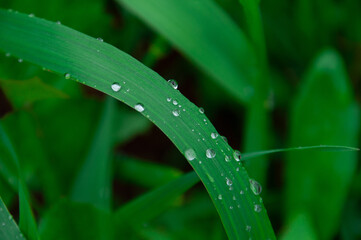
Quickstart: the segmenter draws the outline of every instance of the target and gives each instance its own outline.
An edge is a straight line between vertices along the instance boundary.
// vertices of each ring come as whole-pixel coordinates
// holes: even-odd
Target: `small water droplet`
[[[61,25],[61,21],[56,21],[56,24]]]
[[[32,13],[31,13],[27,16],[32,17],[36,16]]]
[[[210,159],[214,158],[216,156],[216,152],[212,149],[207,149],[206,152],[206,157]]]
[[[261,205],[255,204],[254,207],[254,211],[259,213],[259,211],[260,213],[262,209]]]
[[[172,111],[172,114],[177,117],[180,115],[180,111],[177,109],[176,109]]]
[[[233,154],[234,159],[238,162],[241,160],[241,152],[237,150],[235,150]]]
[[[215,139],[219,136],[218,133],[214,132],[211,133],[211,138],[214,139]]]
[[[97,40],[101,42],[105,41],[101,38],[99,37],[98,37]]]
[[[176,105],[174,106],[178,105],[178,104],[177,100],[173,100],[173,105]]]
[[[244,193],[243,189],[242,191],[241,189],[240,194],[243,195]]]
[[[6,53],[5,55],[6,57],[10,57],[12,55],[10,53]]]
[[[249,232],[251,231],[251,226],[247,225],[245,229],[248,233]]]
[[[167,102],[171,102],[172,98],[168,97],[167,100]]]
[[[171,88],[177,89],[178,88],[178,84],[175,80],[171,79],[167,81],[169,82],[168,83],[173,87]]]
[[[232,199],[235,200],[236,200],[236,196],[233,196]]]
[[[199,108],[199,112],[202,114],[204,114],[204,112],[205,112],[203,108],[201,108],[203,107]]]
[[[222,136],[222,138],[227,144],[228,142],[228,141],[226,137],[224,136]]]
[[[139,103],[137,104],[136,104],[134,108],[136,109],[134,110],[137,110],[139,112],[143,112],[145,109],[143,105],[144,104]]]
[[[228,162],[232,161],[231,160],[231,158],[230,157],[226,155],[225,157],[225,161]]]
[[[12,220],[12,216],[10,214],[8,218],[10,220]]]
[[[19,58],[21,59],[18,59],[18,62],[21,63],[23,62],[23,59]]]
[[[5,226],[6,225],[4,221],[2,224],[2,226]]]
[[[226,183],[229,187],[230,186],[234,183],[228,178],[226,178]]]
[[[70,79],[71,76],[70,73],[65,73],[64,75],[65,79]]]
[[[233,208],[233,206],[230,206],[229,209],[232,210]]]
[[[220,193],[218,196],[219,201],[220,200],[222,200],[222,195]]]
[[[116,82],[112,84],[111,87],[114,92],[118,92],[121,88],[121,85],[118,83]]]
[[[252,191],[255,195],[259,195],[262,191],[262,187],[260,183],[259,183],[253,179],[249,179],[250,187]]]
[[[195,159],[196,158],[196,154],[194,150],[192,149],[187,149],[185,152],[185,156],[187,160],[191,161]]]

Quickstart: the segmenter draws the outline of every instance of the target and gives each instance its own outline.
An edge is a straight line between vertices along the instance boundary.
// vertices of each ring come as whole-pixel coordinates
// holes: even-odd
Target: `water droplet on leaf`
[[[250,187],[252,191],[255,195],[259,195],[262,191],[262,187],[260,183],[259,183],[253,179],[249,179],[250,185]]]
[[[111,87],[114,92],[118,92],[121,88],[121,85],[120,84],[115,82],[115,83],[112,84]]]
[[[70,73],[65,73],[64,75],[65,79],[70,79],[71,76]]]
[[[173,87],[171,88],[177,89],[178,88],[178,84],[175,80],[171,79],[167,81],[169,82],[168,83]]]
[[[206,157],[210,159],[214,158],[216,156],[216,152],[212,149],[207,149],[206,152]]]
[[[215,139],[219,136],[218,133],[214,132],[211,133],[211,138],[214,139]]]
[[[185,152],[185,156],[187,160],[191,161],[195,159],[196,158],[196,154],[194,150],[192,149],[187,149]]]
[[[237,150],[235,150],[233,154],[234,159],[238,162],[241,160],[241,152]]]
[[[137,104],[136,104],[134,108],[136,109],[134,110],[137,110],[139,112],[143,112],[145,109],[143,105],[144,104],[139,103]]]
[[[172,114],[177,117],[180,115],[180,111],[177,109],[176,109],[172,111]]]

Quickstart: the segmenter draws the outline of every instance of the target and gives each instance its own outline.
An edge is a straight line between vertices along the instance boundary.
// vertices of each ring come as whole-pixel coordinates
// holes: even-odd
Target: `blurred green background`
[[[0,8],[11,9],[63,24],[96,38],[101,37],[105,41],[126,52],[153,69],[166,79],[176,79],[184,95],[198,106],[202,106],[220,134],[226,136],[230,146],[243,152],[289,147],[320,145],[339,145],[359,147],[360,123],[359,111],[361,96],[361,2],[357,0],[325,0],[261,1],[260,6],[267,54],[265,68],[256,92],[267,92],[261,104],[240,101],[235,95],[245,89],[229,89],[191,55],[197,49],[186,48],[154,25],[152,17],[145,9],[132,7],[132,1],[122,0],[51,0],[0,0]],[[43,239],[107,239],[98,220],[108,213],[149,191],[163,185],[192,170],[184,158],[161,131],[140,114],[120,103],[109,100],[103,94],[28,63],[2,53],[0,57],[0,112],[1,122],[19,156],[25,180],[30,191],[32,205]],[[263,184],[262,196],[274,229],[280,239],[361,239],[361,181],[360,154],[356,152],[295,151],[285,154],[278,154],[245,163],[250,175]],[[125,239],[225,239],[226,235],[217,213],[203,186],[199,184],[172,202],[160,215],[142,225]],[[85,163],[95,161],[100,158],[108,158],[107,180],[112,182],[112,189],[104,189],[104,196],[113,196],[106,205],[93,206],[84,203],[75,183],[86,167]],[[238,0],[196,0],[205,13],[209,4],[213,5],[242,30],[248,39],[252,39],[252,23],[247,22],[247,12]],[[12,214],[16,217],[19,211],[17,191],[4,162],[0,162],[0,194]],[[207,42],[196,42],[198,37],[186,36],[198,48],[204,48]],[[154,15],[166,12],[172,15],[171,9],[161,9]],[[97,180],[89,174],[89,184]],[[185,23],[178,28],[194,26]],[[112,146],[109,151],[101,146]],[[221,41],[218,48],[223,49]],[[208,30],[213,30],[211,23]]]

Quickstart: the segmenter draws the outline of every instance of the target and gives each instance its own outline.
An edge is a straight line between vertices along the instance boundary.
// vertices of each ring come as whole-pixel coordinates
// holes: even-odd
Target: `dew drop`
[[[237,150],[235,150],[233,154],[234,159],[238,162],[241,160],[241,152]]]
[[[219,136],[218,133],[214,132],[211,133],[211,138],[214,139],[215,139]]]
[[[180,115],[180,111],[177,109],[176,109],[172,111],[172,114],[177,117]]]
[[[229,209],[232,210],[233,208],[233,206],[230,206]]]
[[[138,103],[137,103],[134,108],[136,109],[134,110],[137,110],[139,112],[143,112],[145,109],[143,105],[144,104]]]
[[[204,114],[204,112],[205,112],[203,108],[201,108],[203,107],[199,108],[199,112],[202,114]]]
[[[226,183],[229,187],[230,186],[234,183],[228,178],[226,178]]]
[[[18,62],[21,63],[23,62],[23,59],[19,58],[21,59],[18,59]]]
[[[262,191],[262,187],[260,183],[259,183],[253,179],[249,179],[250,185],[250,187],[252,191],[255,195],[259,195]]]
[[[244,193],[243,189],[242,191],[241,189],[240,194],[243,195]]]
[[[114,92],[118,92],[121,88],[121,85],[118,83],[116,82],[112,84],[111,87]]]
[[[70,73],[65,73],[64,75],[65,79],[70,79],[71,76]]]
[[[227,144],[228,142],[228,141],[226,137],[224,136],[222,136],[222,138]]]
[[[232,161],[231,160],[231,158],[230,157],[226,155],[225,157],[225,161],[228,162]]]
[[[187,160],[191,161],[195,159],[196,158],[196,154],[194,150],[192,149],[187,149],[185,152],[185,156]]]
[[[167,81],[169,82],[168,83],[173,87],[171,88],[177,89],[178,88],[178,84],[175,80],[171,79]]]
[[[167,102],[171,102],[172,98],[168,97],[167,100]]]
[[[98,37],[97,40],[101,42],[105,41],[101,38],[99,37]]]
[[[251,226],[247,225],[245,229],[248,233],[249,232],[251,231]]]
[[[262,208],[261,205],[255,204],[254,207],[254,211],[258,213],[261,212]]]
[[[207,149],[206,152],[206,157],[210,159],[214,158],[216,156],[216,152],[212,149]]]
[[[173,105],[176,105],[174,106],[178,105],[178,104],[177,100],[173,100]]]
[[[36,16],[32,13],[31,13],[27,16],[32,17]]]
[[[5,55],[6,57],[10,57],[12,55],[10,53],[6,53]]]
[[[56,24],[61,25],[61,22],[60,21],[56,21]]]
[[[218,196],[219,201],[220,200],[222,200],[222,195],[220,193]]]

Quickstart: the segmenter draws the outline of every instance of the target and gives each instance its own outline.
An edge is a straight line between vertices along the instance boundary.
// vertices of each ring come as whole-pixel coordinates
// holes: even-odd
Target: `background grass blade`
[[[209,0],[196,1],[192,0],[117,0],[120,4],[128,9],[140,18],[158,32],[192,61],[236,98],[242,102],[249,101],[254,92],[253,85],[253,79],[257,69],[256,60],[249,44],[243,33],[213,1]]]
[[[72,198],[74,201],[81,202],[90,203],[99,208],[110,210],[111,206],[112,192],[112,157],[111,153],[114,142],[114,120],[116,108],[116,104],[115,100],[108,97],[104,104],[103,110],[100,115],[100,119],[94,134],[93,140],[86,159],[75,181],[72,193]]]
[[[115,214],[115,220],[117,235],[119,239],[126,236],[132,236],[132,232],[150,220],[158,215],[171,206],[174,200],[197,183],[199,179],[196,173],[192,171],[192,172],[183,175],[163,186],[157,188],[128,203],[124,206],[117,210]]]
[[[352,146],[358,146],[357,137],[359,130],[359,107],[355,104],[352,93],[349,87],[349,81],[344,68],[342,60],[334,50],[325,50],[316,58],[304,80],[301,90],[295,102],[291,117],[291,128],[290,137],[291,145],[299,144],[306,145],[319,143]],[[343,203],[349,188],[350,182],[356,170],[357,152],[351,151],[349,152],[314,152],[311,158],[306,152],[290,152],[286,164],[287,209],[286,214],[288,220],[301,212],[306,212],[311,217],[318,239],[329,239],[333,237],[336,231],[336,227],[340,218],[340,213],[343,207]]]
[[[25,239],[20,231],[13,218],[8,211],[1,197],[0,198],[0,225],[1,223],[0,232],[0,239],[4,240]]]
[[[105,43],[58,24],[21,14],[0,10],[0,49],[11,53],[15,56],[68,76],[85,84],[110,95],[124,102],[131,107],[138,105],[137,109],[142,110],[138,104],[142,104],[145,109],[141,112],[160,128],[177,147],[183,153],[192,148],[196,155],[196,159],[189,162],[195,170],[207,189],[220,215],[229,238],[233,239],[248,238],[275,238],[267,214],[259,197],[249,190],[250,185],[248,175],[240,163],[234,160],[228,162],[224,160],[226,156],[233,157],[233,151],[221,137],[212,140],[211,133],[217,132],[205,115],[193,104],[156,73],[144,66],[128,55]],[[118,92],[114,92],[111,87],[112,83],[117,83],[122,87]],[[176,106],[167,102],[167,98],[175,99],[183,107]],[[246,226],[252,226],[252,231],[246,231]],[[243,195],[239,194],[241,190],[245,191]],[[26,43],[21,39],[27,39]]]
[[[12,161],[12,165],[16,167],[18,183],[19,203],[20,213],[19,220],[19,224],[20,228],[29,240],[34,240],[38,239],[38,235],[36,223],[30,206],[29,199],[29,193],[25,184],[20,165],[17,155],[15,152],[11,142],[6,133],[0,121],[0,145],[1,161],[7,161],[3,158],[9,157],[8,161]]]

